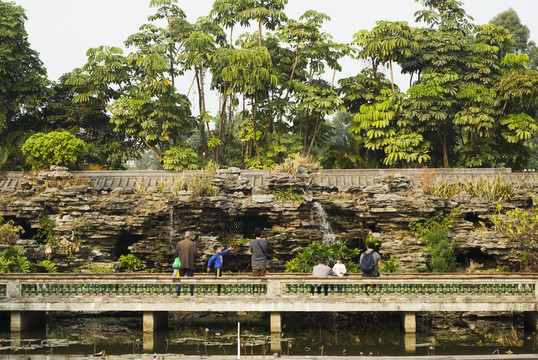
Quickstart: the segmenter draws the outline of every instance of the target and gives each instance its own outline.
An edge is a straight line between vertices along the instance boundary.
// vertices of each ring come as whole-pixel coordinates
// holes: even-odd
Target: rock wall
[[[324,210],[336,240],[347,241],[349,246],[363,248],[366,236],[372,233],[381,243],[379,251],[385,259],[393,256],[404,270],[425,265],[424,245],[409,231],[409,222],[424,219],[439,210],[447,212],[457,208],[457,215],[451,236],[456,239],[456,252],[462,267],[466,267],[471,260],[484,269],[515,265],[519,260],[520,249],[516,249],[500,234],[491,229],[491,219],[497,212],[497,203],[484,198],[473,198],[463,192],[449,199],[428,196],[406,176],[393,175],[377,178],[375,185],[352,187],[345,190],[313,184],[311,177],[304,169],[294,176],[286,173],[271,173],[265,185],[251,187],[238,169],[219,170],[212,183],[220,189],[217,197],[194,197],[190,191],[173,191],[171,184],[162,184],[158,187],[129,189],[92,186],[88,180],[74,175],[61,168],[24,177],[18,189],[0,192],[0,215],[26,229],[18,243],[27,247],[29,258],[36,260],[49,257],[59,265],[60,271],[77,271],[86,267],[91,262],[112,266],[120,255],[132,253],[143,260],[147,268],[156,271],[169,271],[176,243],[188,229],[194,233],[199,251],[197,271],[203,271],[215,243],[233,244],[237,254],[225,256],[225,268],[234,271],[249,271],[248,238],[252,238],[255,226],[261,226],[271,245],[271,271],[282,271],[285,263],[311,241],[324,241],[321,225]],[[538,181],[519,184],[513,200],[502,208],[533,208],[532,196],[537,194]],[[32,240],[42,226],[44,217],[54,224],[54,235],[58,242],[49,248]]]

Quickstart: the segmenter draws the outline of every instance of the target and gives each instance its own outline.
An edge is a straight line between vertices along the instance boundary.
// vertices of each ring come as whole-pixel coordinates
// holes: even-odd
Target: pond
[[[47,331],[15,334],[0,330],[0,358],[15,355],[30,355],[35,354],[84,356],[89,355],[113,355],[129,357],[141,354],[154,354],[167,357],[185,355],[204,357],[215,356],[237,355],[238,322],[240,323],[241,355],[246,357],[269,355],[278,352],[285,356],[345,356],[460,355],[520,354],[538,354],[538,334],[525,330],[523,316],[511,313],[463,314],[458,315],[423,313],[417,316],[417,334],[406,334],[400,331],[400,319],[398,313],[343,313],[283,314],[281,333],[270,335],[267,313],[175,313],[169,314],[169,330],[152,334],[142,334],[142,314],[96,314],[48,313]]]

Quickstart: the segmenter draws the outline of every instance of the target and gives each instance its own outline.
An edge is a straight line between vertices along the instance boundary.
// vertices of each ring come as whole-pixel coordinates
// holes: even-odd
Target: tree
[[[72,167],[76,164],[78,159],[87,151],[85,143],[68,132],[62,131],[63,132],[37,133],[29,138],[22,147],[22,151],[27,155],[28,161],[34,170],[48,168],[52,165],[59,165],[68,167]]]
[[[132,138],[127,138],[114,130],[114,125],[110,122],[110,118],[103,103],[95,99],[84,102],[72,102],[76,94],[73,86],[68,85],[64,82],[69,78],[70,74],[65,74],[51,88],[52,94],[43,107],[42,114],[46,121],[46,130],[51,131],[66,130],[85,142],[89,151],[82,160],[86,164],[94,164],[111,170],[124,169],[124,164],[129,160],[136,157],[141,149],[140,145]]]
[[[46,72],[37,52],[30,48],[24,24],[27,19],[23,8],[14,4],[0,1],[0,167],[5,166],[12,168],[23,165],[22,159],[16,160],[21,137],[25,138],[24,132],[31,130],[39,130],[42,125],[39,115],[39,107],[48,94],[47,87]]]
[[[102,102],[112,114],[111,121],[115,126],[115,131],[141,142],[161,160],[162,153],[174,145],[179,145],[183,143],[193,127],[190,109],[190,103],[184,95],[178,94],[173,84],[175,76],[183,72],[176,65],[178,61],[177,56],[192,28],[185,29],[184,14],[175,4],[176,0],[153,0],[150,5],[159,6],[155,15],[148,18],[152,21],[166,18],[167,28],[159,28],[151,24],[143,25],[140,32],[128,38],[126,46],[136,46],[136,51],[124,57],[122,49],[111,47],[99,47],[88,51],[88,62],[80,69],[75,69],[67,84],[76,85],[80,93],[74,98],[74,102],[89,101],[94,98]]]
[[[234,50],[230,59],[230,65],[226,67],[222,70],[222,74],[225,80],[230,83],[229,93],[241,92],[245,96],[251,100],[252,110],[252,133],[259,165],[262,164],[258,143],[259,134],[256,125],[257,105],[260,100],[266,97],[269,87],[277,85],[277,77],[271,73],[272,62],[267,48],[263,47],[243,49]]]
[[[262,47],[263,27],[264,26],[268,29],[273,30],[283,21],[287,20],[287,16],[284,14],[283,10],[288,1],[289,0],[241,0],[242,8],[243,10],[238,13],[237,17],[242,25],[248,25],[250,21],[255,20],[258,24],[258,46]]]

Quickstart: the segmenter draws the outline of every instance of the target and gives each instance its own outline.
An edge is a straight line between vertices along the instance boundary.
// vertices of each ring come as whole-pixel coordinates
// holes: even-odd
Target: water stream
[[[319,202],[314,201],[312,204],[312,208],[314,213],[319,220],[319,224],[320,230],[323,236],[323,240],[322,240],[325,245],[330,245],[336,241],[336,237],[329,222],[328,215]]]

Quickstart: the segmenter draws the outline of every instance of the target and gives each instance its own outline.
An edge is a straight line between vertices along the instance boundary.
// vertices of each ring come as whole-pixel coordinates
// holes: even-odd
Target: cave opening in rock
[[[127,255],[131,252],[129,248],[134,244],[138,242],[144,238],[140,235],[135,235],[125,231],[122,231],[116,243],[113,254],[114,259],[116,260],[123,255]]]
[[[4,222],[8,222],[8,221],[12,220],[14,225],[17,226],[21,226],[24,232],[18,235],[22,239],[32,239],[36,236],[38,229],[36,228],[32,228],[31,224],[29,223],[24,219],[18,218],[14,216],[3,216]]]
[[[245,216],[238,218],[234,218],[224,222],[223,227],[221,233],[226,235],[233,234],[241,234],[245,239],[249,238],[251,239],[255,237],[254,232],[255,228],[259,226],[263,230],[271,227],[268,222],[267,217],[263,216],[255,215]]]
[[[495,267],[496,262],[494,257],[485,253],[478,247],[470,247],[472,248],[462,249],[456,254],[456,261],[460,264],[467,266],[473,264],[479,268],[484,267],[488,268]]]

